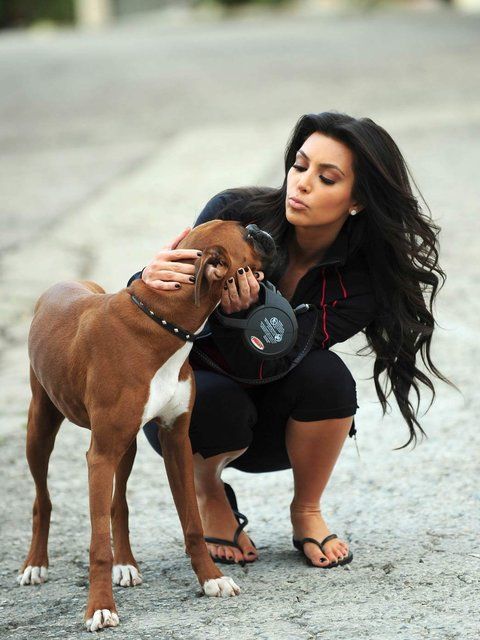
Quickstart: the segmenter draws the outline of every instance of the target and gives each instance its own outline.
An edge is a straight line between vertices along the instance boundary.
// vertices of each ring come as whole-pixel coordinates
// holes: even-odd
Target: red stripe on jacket
[[[323,267],[322,272],[323,277],[322,294],[321,304],[323,311],[323,327],[324,339],[322,342],[322,347],[323,349],[325,344],[329,339],[330,337],[327,330],[327,324],[326,326],[327,317],[325,301],[326,288],[325,267]]]
[[[344,285],[342,278],[338,269],[338,267],[336,267],[337,276],[338,276],[344,299],[346,299],[348,296],[347,291]]]
[[[325,304],[326,286],[325,267],[323,267],[322,274],[323,278],[321,306],[323,311],[323,315],[322,318],[324,338],[322,342],[322,348],[324,348],[326,343],[330,338],[327,328],[327,304]],[[345,287],[340,273],[337,266],[336,268],[337,274],[344,299],[348,299],[348,293]],[[332,302],[332,308],[336,306],[338,301],[337,299]]]

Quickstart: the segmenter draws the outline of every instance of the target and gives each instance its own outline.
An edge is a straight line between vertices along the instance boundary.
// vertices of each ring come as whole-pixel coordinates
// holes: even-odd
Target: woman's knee
[[[227,377],[211,372],[203,372],[195,371],[196,374],[202,373],[207,375],[196,375],[197,392],[191,418],[190,435],[194,451],[199,451],[205,458],[216,454],[245,448],[250,445],[252,438],[252,428],[257,420],[257,410],[252,400],[240,385]]]
[[[251,428],[257,420],[257,413],[255,405],[242,387],[237,383],[226,376],[207,371],[195,371],[196,389],[196,395],[191,418],[192,425],[197,425],[203,427],[213,424],[221,424],[230,429],[236,426],[245,424]]]
[[[331,350],[312,350],[293,371],[290,383],[293,392],[297,399],[296,404],[300,411],[304,410],[308,412],[315,411],[314,407],[318,407],[319,412],[325,409],[325,418],[332,417],[342,417],[345,412],[349,415],[353,415],[357,406],[356,383],[349,369],[340,357]],[[342,415],[334,415],[337,408]]]

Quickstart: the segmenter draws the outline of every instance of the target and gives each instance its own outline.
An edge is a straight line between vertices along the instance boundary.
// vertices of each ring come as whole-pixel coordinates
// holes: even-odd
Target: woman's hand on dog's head
[[[201,251],[193,249],[176,249],[181,240],[192,230],[188,227],[169,244],[164,247],[143,270],[142,279],[148,286],[158,290],[168,290],[179,289],[183,285],[193,285],[195,281],[194,275],[195,271],[195,265],[176,261],[194,259],[201,257]],[[253,274],[249,268],[241,273],[237,272],[238,288],[234,279],[226,284],[222,294],[221,307],[224,313],[231,313],[247,308],[258,300],[259,282],[265,277],[262,271]]]
[[[201,250],[189,249],[176,249],[181,240],[191,231],[191,228],[187,228],[169,244],[164,247],[143,270],[142,279],[148,286],[158,290],[166,290],[179,289],[182,285],[187,284],[193,285],[195,281],[194,277],[195,265],[176,261],[183,260],[196,259],[202,255]]]

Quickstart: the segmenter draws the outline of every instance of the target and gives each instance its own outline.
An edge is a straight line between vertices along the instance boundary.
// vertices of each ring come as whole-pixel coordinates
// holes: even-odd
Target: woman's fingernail
[[[178,288],[176,289],[180,288],[181,285],[177,283],[175,284],[175,288]]]
[[[195,276],[190,276],[189,279],[191,282],[195,282]]]
[[[228,285],[225,283],[223,288],[226,290],[228,289]]]
[[[244,272],[243,268],[239,268],[238,271],[239,274],[243,274]]]
[[[230,283],[233,283],[234,282],[234,278],[232,277],[228,279],[229,284]]]
[[[202,256],[202,252],[197,252],[197,256]]]
[[[248,266],[245,267],[245,272],[248,272],[250,270]]]
[[[254,272],[255,277],[257,278],[261,277],[260,276],[259,272]]]

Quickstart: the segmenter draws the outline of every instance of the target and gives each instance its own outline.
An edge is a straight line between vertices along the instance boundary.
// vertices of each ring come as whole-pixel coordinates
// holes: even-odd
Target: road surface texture
[[[102,32],[7,33],[0,36],[0,178],[2,222],[0,284],[0,442],[2,510],[0,544],[0,637],[5,638],[85,638],[82,620],[87,593],[89,526],[85,453],[90,433],[65,422],[50,463],[49,484],[54,508],[51,525],[49,582],[39,587],[19,587],[14,580],[29,545],[33,486],[24,453],[26,415],[29,399],[26,339],[34,301],[47,286],[62,279],[91,278],[114,292],[161,247],[191,223],[210,196],[229,186],[282,183],[283,148],[299,115],[332,109],[372,118],[390,131],[404,153],[436,221],[441,225],[441,259],[449,278],[437,303],[438,325],[433,346],[434,363],[460,387],[461,394],[439,382],[437,399],[422,421],[429,437],[414,450],[393,451],[407,440],[407,430],[396,408],[383,420],[371,379],[372,359],[354,355],[364,343],[361,336],[334,348],[350,366],[357,381],[360,408],[357,415],[359,457],[352,438],[347,441],[324,497],[323,510],[331,530],[348,539],[355,557],[351,565],[329,571],[309,569],[292,547],[288,510],[292,489],[291,472],[251,475],[229,470],[224,477],[233,484],[262,559],[247,569],[225,567],[243,589],[240,597],[227,599],[199,598],[199,588],[184,552],[182,534],[161,461],[139,434],[139,451],[129,485],[132,545],[143,574],[143,586],[115,591],[121,626],[103,633],[116,638],[200,640],[234,637],[238,640],[473,639],[478,637],[480,550],[478,544],[479,397],[476,391],[479,358],[478,333],[480,110],[480,18],[445,10],[259,14],[230,20],[165,19],[159,14],[119,23]]]

